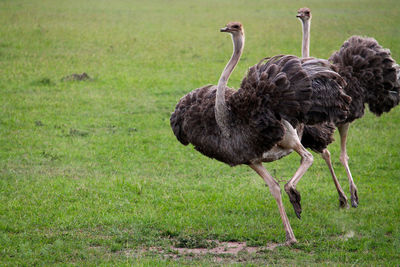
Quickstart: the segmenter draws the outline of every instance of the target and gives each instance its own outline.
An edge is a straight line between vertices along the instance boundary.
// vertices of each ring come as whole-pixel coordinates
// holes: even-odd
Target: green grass
[[[219,33],[219,28],[229,21],[240,20],[246,29],[246,45],[244,54],[229,83],[237,88],[248,67],[263,57],[283,53],[300,55],[301,27],[295,16],[297,8],[308,5],[313,13],[311,55],[326,58],[352,34],[373,36],[385,47],[390,48],[394,58],[400,61],[400,1],[311,1],[299,3],[283,1],[47,1],[2,0],[0,6],[0,265],[146,265],[213,264],[212,257],[183,257],[175,260],[167,259],[156,253],[139,253],[142,248],[157,246],[167,248],[178,240],[201,242],[209,239],[246,241],[252,245],[261,246],[271,242],[283,242],[285,236],[275,201],[259,177],[246,166],[232,168],[201,155],[192,148],[179,145],[169,126],[169,117],[180,97],[197,87],[216,82],[231,53],[231,42],[228,35]],[[359,190],[360,206],[356,209],[342,210],[338,208],[337,194],[324,162],[316,154],[314,163],[297,187],[302,192],[303,217],[299,221],[295,216],[287,196],[283,196],[288,215],[299,244],[292,247],[283,247],[248,257],[240,256],[227,262],[268,265],[398,265],[400,261],[400,196],[400,142],[398,135],[400,112],[398,108],[378,119],[369,113],[351,126],[348,147],[352,172]],[[299,157],[294,154],[277,162],[266,164],[267,169],[279,179],[288,179],[298,167]],[[348,196],[348,185],[344,170],[340,164],[338,143],[330,146],[339,179]],[[67,74],[87,72],[94,80],[82,82],[61,81]],[[355,235],[348,239],[342,237],[352,231]]]

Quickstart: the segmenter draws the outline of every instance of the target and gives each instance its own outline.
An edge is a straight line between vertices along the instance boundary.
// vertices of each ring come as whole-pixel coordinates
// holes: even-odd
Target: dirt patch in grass
[[[171,249],[175,251],[179,254],[191,254],[200,255],[209,253],[212,254],[227,254],[238,255],[239,252],[255,253],[263,249],[273,249],[277,246],[275,244],[268,247],[267,248],[263,247],[250,247],[246,245],[246,242],[224,242],[212,241],[218,244],[217,245],[217,246],[213,248],[185,248],[171,247]]]
[[[150,253],[159,255],[165,258],[175,259],[182,258],[196,258],[204,256],[208,256],[217,262],[228,261],[241,261],[240,259],[247,256],[253,256],[259,252],[267,250],[272,250],[281,245],[276,243],[272,243],[262,247],[257,247],[247,246],[246,242],[221,242],[217,240],[208,240],[206,242],[216,244],[211,248],[183,248],[174,246],[170,246],[169,248],[158,247],[154,247],[144,248],[139,251],[127,251],[125,252],[127,256],[136,256]]]

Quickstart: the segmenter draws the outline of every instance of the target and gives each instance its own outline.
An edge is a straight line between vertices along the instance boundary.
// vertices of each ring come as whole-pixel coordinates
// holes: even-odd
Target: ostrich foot
[[[301,214],[302,210],[300,200],[301,202],[301,199],[300,192],[294,188],[289,186],[286,184],[284,188],[289,197],[290,201],[292,204],[297,217],[300,219],[301,219]]]
[[[357,191],[357,187],[353,184],[350,185],[351,201],[352,207],[357,208],[359,203],[359,201]]]
[[[289,239],[288,238],[284,244],[286,246],[290,246],[299,242],[295,239],[297,238],[292,237],[294,238]]]
[[[291,246],[298,243],[298,241],[294,237],[292,238],[286,238],[286,241],[284,243],[280,243],[272,245],[271,248],[272,249],[274,249],[278,247],[289,246]]]
[[[340,208],[349,208],[347,197],[344,195],[339,195],[339,202]]]

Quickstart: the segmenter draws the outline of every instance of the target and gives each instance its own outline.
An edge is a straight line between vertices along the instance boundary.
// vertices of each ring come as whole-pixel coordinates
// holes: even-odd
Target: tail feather
[[[186,133],[185,127],[188,127],[187,123],[185,120],[187,110],[192,108],[191,113],[196,112],[200,114],[203,111],[197,110],[199,111],[194,110],[200,108],[196,105],[192,105],[195,103],[205,97],[205,95],[209,92],[213,85],[207,85],[191,92],[181,98],[177,104],[175,110],[171,115],[170,120],[170,124],[174,134],[178,140],[184,145],[189,145],[189,139]],[[194,115],[193,119],[197,119]]]
[[[341,48],[330,57],[330,61],[334,63],[339,69],[339,74],[346,80],[347,84],[345,88],[346,93],[353,98],[352,106],[350,111],[352,115],[346,120],[350,121],[362,116],[364,111],[364,103],[368,103],[370,110],[379,117],[383,112],[387,112],[400,103],[400,82],[399,84],[397,65],[391,56],[390,50],[382,48],[376,40],[372,38],[356,36],[352,36],[343,44]]]

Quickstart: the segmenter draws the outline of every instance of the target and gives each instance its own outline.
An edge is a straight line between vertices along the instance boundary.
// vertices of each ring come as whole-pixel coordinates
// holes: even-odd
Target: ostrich
[[[302,64],[298,57],[281,55],[261,60],[258,64],[250,68],[239,89],[235,90],[227,87],[228,80],[239,60],[243,50],[244,42],[244,30],[241,23],[231,21],[220,31],[230,33],[233,41],[233,54],[222,73],[217,86],[209,85],[196,89],[181,98],[170,118],[171,127],[177,139],[184,145],[192,144],[196,150],[208,157],[213,158],[232,166],[243,164],[247,165],[262,177],[277,203],[286,234],[286,244],[289,245],[297,242],[282,202],[281,191],[279,184],[268,172],[261,163],[277,160],[295,151],[301,156],[301,163],[294,175],[285,185],[285,190],[288,194],[297,216],[301,214],[300,195],[295,187],[308,168],[312,165],[313,157],[301,144],[298,134],[304,121],[315,121],[321,119],[318,115],[309,112],[314,105],[311,101],[312,88],[311,83],[313,78],[320,76],[330,80],[337,90],[341,90],[341,79],[338,74],[329,70],[318,62],[314,63]]]
[[[384,112],[388,112],[394,107],[398,105],[400,100],[400,68],[392,58],[389,50],[382,48],[376,40],[372,38],[356,36],[351,36],[341,47],[339,51],[333,53],[329,59],[346,82],[347,84],[344,88],[345,93],[352,98],[349,115],[345,120],[336,122],[336,127],[338,128],[341,142],[341,149],[340,160],[345,168],[349,183],[352,207],[357,207],[359,203],[357,188],[354,182],[348,163],[349,158],[346,147],[348,130],[351,122],[363,116],[364,112],[365,104],[368,103],[370,111],[379,116]],[[311,12],[309,8],[302,8],[298,10],[297,17],[301,20],[303,33],[302,52],[302,57],[309,57],[309,44],[310,34]],[[332,166],[330,152],[325,148],[321,151],[321,155],[327,164],[339,195],[340,207],[348,207],[347,199],[339,183]],[[307,146],[302,140],[303,146]]]
[[[301,141],[306,148],[310,148],[314,151],[320,154],[327,164],[332,176],[335,185],[339,194],[339,201],[340,207],[348,207],[347,198],[340,185],[334,171],[330,158],[330,153],[327,148],[328,145],[334,141],[333,137],[335,126],[333,123],[324,123],[319,127],[307,126],[305,127]],[[302,48],[301,50],[302,58],[310,58],[310,31],[312,15],[310,9],[306,7],[298,9],[296,17],[302,22]]]

